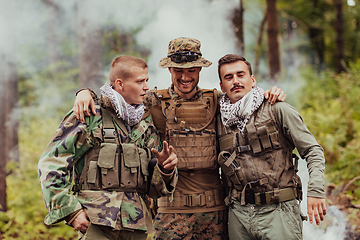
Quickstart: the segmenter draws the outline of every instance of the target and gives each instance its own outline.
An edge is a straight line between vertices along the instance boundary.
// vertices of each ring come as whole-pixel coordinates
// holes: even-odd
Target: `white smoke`
[[[170,86],[171,80],[170,75],[167,69],[163,69],[158,67],[159,60],[167,55],[168,45],[169,41],[178,37],[191,37],[200,40],[202,44],[201,49],[204,58],[208,59],[213,63],[210,67],[202,69],[199,85],[204,88],[219,88],[219,81],[217,75],[217,60],[227,53],[232,53],[236,52],[235,48],[234,33],[228,16],[239,2],[235,0],[223,0],[219,1],[199,0],[195,1],[191,0],[187,0],[179,1],[171,0],[169,1],[163,1],[156,13],[152,21],[145,25],[143,29],[137,36],[137,41],[151,49],[151,54],[148,61],[150,78],[149,85],[161,88],[166,88]]]
[[[317,226],[314,219],[313,225],[308,222],[310,221],[303,221],[303,238],[306,240],[340,240],[345,239],[346,229],[346,222],[345,218],[344,213],[341,212],[337,206],[328,206],[327,209],[327,214],[325,217],[326,222],[321,222],[319,226]],[[309,178],[307,168],[306,161],[299,159],[299,175],[301,178],[303,185],[303,200],[301,203],[301,209],[304,214],[307,214],[307,206],[306,202],[307,184]],[[324,224],[330,223],[327,227],[323,227]]]

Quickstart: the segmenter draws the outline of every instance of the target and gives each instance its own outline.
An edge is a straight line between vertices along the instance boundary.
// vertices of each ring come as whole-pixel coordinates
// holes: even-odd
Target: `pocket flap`
[[[117,144],[107,143],[102,143],[99,155],[98,164],[99,167],[104,168],[110,169],[113,168],[116,154],[117,148]]]
[[[124,163],[126,167],[131,168],[135,168],[140,166],[140,161],[139,152],[137,152],[141,149],[136,149],[136,146],[132,143],[130,144],[125,143],[121,144],[123,152]]]

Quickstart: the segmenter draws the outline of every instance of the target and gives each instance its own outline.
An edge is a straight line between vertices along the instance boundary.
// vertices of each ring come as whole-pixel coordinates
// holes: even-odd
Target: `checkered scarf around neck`
[[[244,97],[232,105],[229,98],[225,93],[220,101],[220,110],[222,123],[226,126],[238,125],[237,126],[241,133],[244,131],[246,124],[250,118],[253,113],[257,110],[262,103],[264,99],[264,90],[258,87],[254,87],[251,91],[247,93]]]
[[[126,103],[126,102],[122,96],[122,95],[115,91],[108,82],[105,85],[100,88],[101,92],[101,94],[110,98],[113,105],[116,111],[118,117],[124,120],[128,125],[133,126],[140,122],[143,116],[144,112],[144,108],[145,108],[143,104],[130,104]]]

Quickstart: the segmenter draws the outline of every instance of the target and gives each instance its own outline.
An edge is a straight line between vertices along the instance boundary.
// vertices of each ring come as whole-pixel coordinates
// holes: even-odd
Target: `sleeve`
[[[309,176],[308,188],[307,192],[307,196],[312,197],[325,198],[325,184],[324,179],[325,163],[325,159],[322,147],[318,144],[314,136],[310,132],[306,126],[300,114],[290,105],[286,103],[281,102],[277,102],[274,106],[276,115],[284,134],[288,139],[297,149],[301,157],[306,160]]]
[[[48,225],[59,222],[71,214],[82,208],[81,204],[71,192],[70,174],[72,170],[72,166],[93,146],[93,141],[90,137],[93,133],[89,128],[91,120],[95,117],[87,117],[87,124],[85,125],[78,121],[71,110],[65,117],[46,148],[43,153],[38,163],[38,173],[44,199],[48,214],[45,218],[45,223]]]
[[[177,183],[178,179],[178,174],[176,166],[170,173],[165,173],[157,163],[156,164],[153,171],[149,171],[152,172],[152,175],[148,195],[153,198],[157,198],[165,196],[169,196],[175,191],[175,187]],[[146,144],[149,149],[154,148],[161,152],[162,147],[159,134],[152,122],[151,115],[146,119],[150,125],[147,131],[148,136],[148,140]],[[157,161],[155,157],[152,153],[152,157],[151,162]]]

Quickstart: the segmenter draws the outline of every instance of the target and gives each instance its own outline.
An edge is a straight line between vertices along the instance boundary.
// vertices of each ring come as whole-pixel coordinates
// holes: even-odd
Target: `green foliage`
[[[62,223],[52,226],[46,226],[43,222],[47,212],[43,201],[42,194],[37,172],[37,162],[42,152],[53,134],[57,128],[59,123],[58,119],[38,117],[38,119],[28,118],[23,119],[19,131],[19,144],[21,160],[19,166],[8,166],[8,171],[12,172],[7,178],[7,191],[8,211],[0,213],[0,223],[1,237],[6,239],[77,239],[77,233],[70,227]]]
[[[319,75],[309,71],[305,74],[305,83],[300,96],[302,97],[299,101],[301,108],[300,112],[304,119],[305,123],[325,150],[326,164],[326,175],[328,179],[336,184],[340,184],[347,180],[350,180],[359,175],[358,167],[360,162],[360,107],[358,103],[360,88],[360,81],[359,77],[360,69],[360,60],[350,66],[347,73],[338,74],[328,71],[324,72]],[[360,200],[360,191],[355,189],[353,193]],[[353,183],[353,188],[357,186]]]

